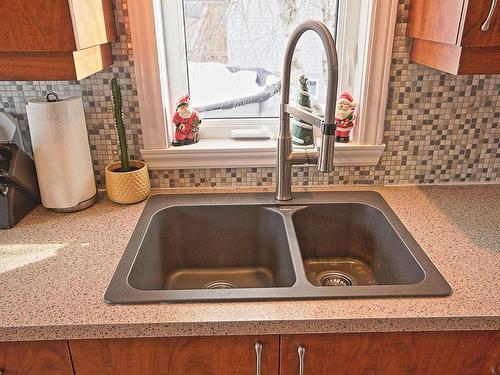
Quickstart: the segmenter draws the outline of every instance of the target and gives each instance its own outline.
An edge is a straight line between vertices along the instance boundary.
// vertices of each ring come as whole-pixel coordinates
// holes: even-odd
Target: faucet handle
[[[298,107],[288,104],[283,104],[284,113],[285,112],[295,117],[296,119],[304,121],[314,126],[318,127],[323,135],[335,135],[336,126],[335,122],[329,124],[325,123],[324,119],[308,112]]]
[[[295,117],[296,119],[304,121],[316,127],[321,128],[324,122],[322,118],[318,116],[312,114],[302,109],[289,104],[282,104],[284,112],[285,112]]]
[[[323,119],[308,112],[300,108],[287,104],[282,104],[283,108],[283,111],[295,117],[295,118],[306,122],[321,129],[322,134],[321,141],[321,146],[319,149],[319,154],[317,158],[309,155],[304,161],[305,164],[310,164],[317,163],[319,172],[329,173],[333,171],[334,157],[335,135],[336,126],[335,122],[331,124],[325,123]],[[302,161],[299,157],[296,158]]]

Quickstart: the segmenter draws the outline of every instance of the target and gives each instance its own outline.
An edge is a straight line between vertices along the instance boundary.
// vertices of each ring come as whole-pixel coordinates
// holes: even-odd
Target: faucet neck
[[[338,81],[338,59],[335,42],[332,35],[325,24],[317,20],[307,20],[296,27],[290,37],[286,47],[282,71],[281,104],[288,104],[290,91],[291,69],[293,54],[299,39],[305,32],[310,30],[318,34],[324,46],[326,52],[328,75],[325,115],[324,119],[326,123],[334,123],[335,119],[335,112],[330,104],[334,102],[336,97]]]
[[[310,163],[317,160],[320,172],[329,172],[333,170],[333,154],[335,138],[335,111],[332,105],[335,101],[338,81],[338,59],[334,39],[325,24],[316,20],[308,20],[298,26],[291,35],[286,48],[283,66],[281,93],[280,118],[280,130],[278,140],[278,150],[276,200],[288,200],[292,198],[291,191],[291,169],[293,165]],[[289,105],[291,69],[293,54],[298,41],[304,32],[309,30],[316,32],[321,39],[326,51],[328,75],[325,115],[324,119],[320,119],[306,112]],[[290,131],[290,114],[299,119],[303,120],[321,128],[322,136],[320,154],[310,155],[306,152],[293,152]]]

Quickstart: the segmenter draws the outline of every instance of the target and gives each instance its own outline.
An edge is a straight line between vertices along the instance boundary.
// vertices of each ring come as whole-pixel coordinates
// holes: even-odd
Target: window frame
[[[278,118],[212,119],[203,122],[204,138],[198,144],[187,147],[170,147],[170,140],[173,136],[172,126],[165,126],[171,117],[172,100],[175,95],[169,94],[178,90],[179,81],[169,79],[186,66],[174,61],[170,63],[166,56],[166,45],[173,46],[177,43],[185,43],[176,33],[155,32],[158,30],[165,31],[163,18],[157,16],[166,12],[165,5],[176,7],[175,12],[170,8],[168,22],[173,23],[178,32],[183,34],[183,18],[181,0],[163,2],[159,0],[129,0],[129,13],[136,79],[142,126],[144,146],[141,153],[149,167],[155,169],[170,168],[261,167],[274,166],[276,162],[276,143],[269,141],[239,141],[227,137],[231,128],[258,128],[265,126],[278,128]],[[336,144],[335,165],[377,165],[385,146],[382,142],[394,32],[398,0],[371,0],[361,14],[368,19],[368,27],[364,30],[363,42],[365,61],[357,65],[358,89],[353,86],[353,91],[359,94],[360,111],[352,143]],[[348,16],[353,14],[346,4],[349,0],[340,0],[345,6],[339,6],[338,33],[347,37],[338,39],[338,51],[342,72],[353,58],[352,49],[346,48],[348,34],[339,30],[350,24]],[[344,84],[349,75],[340,75],[339,81]],[[176,45],[183,52],[185,46]],[[185,53],[181,53],[182,57],[185,63]]]

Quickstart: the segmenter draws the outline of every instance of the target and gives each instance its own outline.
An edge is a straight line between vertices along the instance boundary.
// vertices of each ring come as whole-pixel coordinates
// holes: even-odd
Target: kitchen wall
[[[403,184],[465,182],[488,182],[497,180],[500,164],[499,144],[500,100],[500,75],[453,76],[409,62],[410,41],[405,37],[409,5],[409,0],[400,0],[392,60],[388,103],[385,121],[384,142],[387,146],[379,164],[374,167],[338,167],[332,174],[319,174],[315,167],[294,169],[293,183],[303,185],[356,184]],[[44,94],[51,89],[69,95],[79,95],[83,96],[97,184],[102,187],[104,183],[104,166],[117,157],[116,139],[111,111],[109,82],[112,77],[120,78],[123,88],[125,118],[129,131],[128,137],[132,156],[138,157],[142,142],[139,111],[135,84],[126,0],[115,0],[115,9],[119,38],[113,49],[115,63],[112,67],[79,82],[0,82],[0,110],[14,114],[19,120],[28,148],[30,147],[25,108],[26,98]],[[150,172],[154,187],[185,187],[268,186],[273,184],[274,168],[230,168],[219,169],[156,170]]]

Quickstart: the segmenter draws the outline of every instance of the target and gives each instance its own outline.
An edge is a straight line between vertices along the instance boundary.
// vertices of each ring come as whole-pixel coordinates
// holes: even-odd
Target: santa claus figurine
[[[185,95],[177,101],[176,111],[172,119],[172,121],[175,126],[175,133],[174,137],[175,139],[172,143],[173,146],[179,146],[197,143],[199,139],[199,126],[201,123],[201,118],[197,112],[190,108],[190,99],[189,95]]]
[[[336,112],[335,116],[336,124],[336,131],[335,133],[337,142],[345,143],[349,142],[349,137],[351,129],[354,127],[354,111],[356,107],[356,104],[350,94],[344,91],[340,96],[336,102]]]

